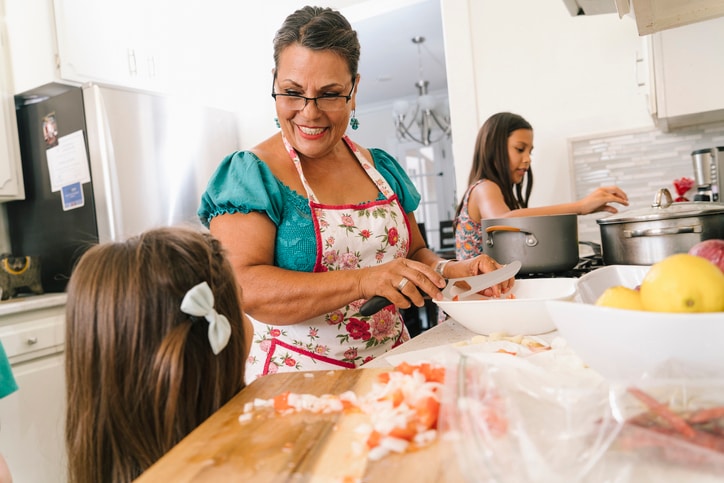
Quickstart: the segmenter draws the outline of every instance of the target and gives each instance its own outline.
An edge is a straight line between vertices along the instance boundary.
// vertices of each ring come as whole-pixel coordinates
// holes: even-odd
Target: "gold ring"
[[[399,284],[395,287],[398,291],[402,291],[402,290],[409,281],[407,278],[403,277]]]

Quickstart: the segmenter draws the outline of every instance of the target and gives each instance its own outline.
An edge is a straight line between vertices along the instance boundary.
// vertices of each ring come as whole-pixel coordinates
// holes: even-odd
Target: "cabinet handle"
[[[37,336],[31,336],[33,337],[28,337],[26,340],[26,344],[29,345],[33,345],[37,343],[38,341],[38,340]]]

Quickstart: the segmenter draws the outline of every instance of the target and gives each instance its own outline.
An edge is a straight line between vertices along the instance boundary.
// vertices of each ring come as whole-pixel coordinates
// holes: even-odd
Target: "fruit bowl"
[[[493,333],[502,332],[513,335],[533,335],[546,333],[556,329],[547,313],[544,305],[547,300],[572,300],[576,292],[577,278],[551,278],[549,279],[526,279],[516,280],[510,292],[515,298],[511,299],[501,298],[489,298],[476,294],[463,300],[434,300],[438,307],[463,326],[478,334],[488,335]]]
[[[609,380],[621,380],[636,379],[668,362],[676,362],[713,371],[724,376],[724,359],[721,355],[721,342],[724,338],[724,312],[700,313],[670,313],[639,311],[596,306],[595,301],[606,288],[617,285],[624,285],[632,288],[641,283],[649,267],[639,266],[612,265],[595,270],[579,278],[577,294],[572,302],[546,301],[546,309],[555,326],[568,345],[586,364]]]

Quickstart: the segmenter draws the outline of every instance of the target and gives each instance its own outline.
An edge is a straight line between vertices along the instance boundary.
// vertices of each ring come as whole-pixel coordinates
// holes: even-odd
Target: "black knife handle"
[[[387,298],[380,296],[374,296],[369,299],[361,306],[360,311],[361,315],[366,316],[370,316],[376,313],[383,308],[391,304],[391,303]]]

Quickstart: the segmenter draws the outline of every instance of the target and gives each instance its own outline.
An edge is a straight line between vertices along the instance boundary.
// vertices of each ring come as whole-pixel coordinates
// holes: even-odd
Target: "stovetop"
[[[572,278],[578,278],[588,273],[597,268],[604,266],[602,255],[599,253],[595,253],[589,256],[583,256],[579,258],[579,261],[572,269],[563,271],[553,272],[529,273],[518,273],[515,278],[522,279],[547,278],[559,278],[563,277]]]

